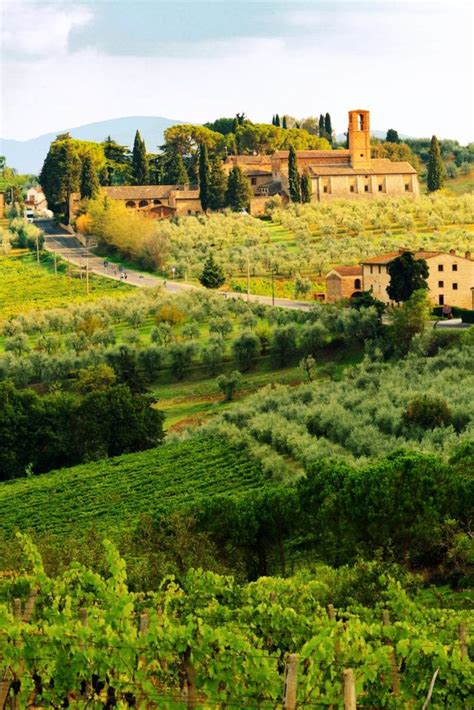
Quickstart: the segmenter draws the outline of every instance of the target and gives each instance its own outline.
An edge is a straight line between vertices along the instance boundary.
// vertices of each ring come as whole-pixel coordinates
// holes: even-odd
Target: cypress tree
[[[173,150],[170,154],[167,163],[167,167],[166,174],[167,184],[174,185],[184,185],[189,183],[189,179],[182,155],[177,150]]]
[[[199,152],[199,191],[201,206],[205,213],[209,207],[209,192],[210,170],[207,148],[206,144],[201,144]]]
[[[310,177],[306,172],[301,179],[301,200],[303,203],[307,203],[311,202],[312,194],[312,182]]]
[[[232,133],[236,134],[239,123],[237,116],[235,118],[234,116],[232,127]]]
[[[283,117],[282,123],[282,127],[283,129],[287,129],[287,118],[285,114]]]
[[[137,129],[135,136],[132,154],[132,174],[134,185],[144,185],[148,184],[149,175],[148,172],[148,163],[145,144],[141,137],[140,133]]]
[[[98,176],[93,163],[92,159],[90,155],[86,155],[82,161],[80,189],[81,198],[92,199],[99,193],[99,185]]]
[[[327,140],[332,144],[332,125],[331,118],[329,113],[326,113],[325,118],[325,132]]]
[[[275,117],[275,126],[280,127],[280,118],[278,112]]]
[[[325,134],[325,119],[323,114],[320,114],[319,123],[319,137],[323,137],[322,138],[326,137]]]
[[[59,135],[56,140],[52,142],[40,174],[40,182],[47,198],[48,204],[55,214],[61,215],[65,222],[69,223],[69,200],[71,193],[80,191],[81,163],[77,149],[69,135]]]
[[[297,164],[297,157],[296,152],[293,146],[290,145],[288,161],[288,176],[290,199],[294,202],[301,202],[301,192],[300,181]]]
[[[276,121],[275,115],[273,115],[272,118],[272,125],[276,126],[274,125],[276,125],[275,121]]]
[[[228,176],[226,196],[226,203],[232,210],[236,211],[244,209],[248,209],[251,197],[251,190],[248,180],[240,168],[237,166],[232,168]]]
[[[434,134],[431,139],[428,162],[427,184],[428,192],[432,192],[441,189],[444,183],[446,172],[441,157],[439,142],[436,136]]]
[[[224,271],[221,265],[215,262],[211,252],[204,265],[203,270],[199,278],[200,283],[206,288],[213,289],[219,288],[225,281]]]
[[[217,157],[215,157],[211,164],[208,191],[208,205],[210,209],[215,210],[221,209],[225,206],[227,183],[227,178],[222,166],[221,160]]]

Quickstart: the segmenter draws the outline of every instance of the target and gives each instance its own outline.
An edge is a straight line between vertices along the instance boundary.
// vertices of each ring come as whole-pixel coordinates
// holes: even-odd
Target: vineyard
[[[90,277],[90,295],[86,294],[85,279],[81,280],[80,274],[75,271],[68,274],[66,264],[58,263],[58,272],[55,276],[53,260],[49,255],[42,254],[39,267],[35,255],[20,252],[9,256],[0,256],[0,323],[11,316],[47,308],[61,308],[68,304],[94,300],[108,296],[117,296],[128,293],[133,289],[124,284],[92,275]]]
[[[139,595],[128,590],[125,565],[110,543],[105,543],[109,571],[103,576],[76,564],[56,578],[47,577],[36,549],[24,538],[23,543],[29,562],[26,572],[3,577],[0,587],[0,653],[4,681],[0,685],[1,701],[9,694],[16,707],[162,708],[168,710],[219,708],[292,709],[336,707],[403,708],[421,709],[426,698],[432,707],[466,708],[473,706],[472,619],[467,611],[422,606],[412,600],[400,583],[389,577],[378,579],[379,599],[372,608],[352,603],[335,609],[330,600],[344,573],[322,567],[316,574],[302,573],[290,579],[266,578],[241,586],[232,578],[198,570],[188,572],[182,579],[167,578],[157,591]]]
[[[259,466],[242,452],[231,447],[223,440],[202,438],[171,443],[149,451],[86,464],[0,485],[0,528],[9,535],[17,528],[61,535],[72,529],[78,532],[90,528],[106,531],[111,535],[113,530],[126,528],[130,521],[146,513],[155,513],[159,510],[169,510],[204,496],[211,496],[222,493],[252,490],[266,484]]]

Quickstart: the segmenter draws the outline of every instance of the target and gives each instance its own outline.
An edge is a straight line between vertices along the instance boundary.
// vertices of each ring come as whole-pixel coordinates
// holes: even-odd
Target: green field
[[[246,456],[244,452],[235,450],[225,441],[202,438],[167,444],[153,450],[90,463],[0,485],[0,527],[8,536],[16,529],[63,535],[73,530],[79,534],[91,529],[113,535],[114,531],[126,529],[127,525],[143,514],[152,514],[159,509],[170,510],[200,497],[251,490],[265,485],[265,479],[257,463]]]
[[[58,261],[58,272],[55,276],[53,260],[50,255],[42,254],[39,267],[35,255],[28,252],[15,252],[7,256],[0,256],[0,322],[9,316],[34,310],[63,307],[70,303],[76,303],[95,300],[107,296],[118,296],[130,292],[134,288],[125,284],[93,275],[90,276],[90,295],[86,293],[86,278],[80,278],[80,274],[75,269],[68,275],[67,265]]]

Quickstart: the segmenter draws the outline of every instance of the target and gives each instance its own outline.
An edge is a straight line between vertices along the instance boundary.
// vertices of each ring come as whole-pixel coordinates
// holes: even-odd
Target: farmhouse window
[[[369,192],[369,186],[367,185],[364,186],[364,191],[367,192]]]
[[[439,288],[443,288],[444,286],[444,281],[438,281],[438,286]]]
[[[453,290],[458,290],[458,285],[457,283],[453,283],[452,286]]]
[[[439,305],[444,305],[444,295],[440,294],[438,298],[438,301]]]
[[[442,272],[444,269],[444,265],[440,264],[438,266],[438,271]]]
[[[457,271],[458,269],[458,265],[456,264],[452,264],[452,271]]]

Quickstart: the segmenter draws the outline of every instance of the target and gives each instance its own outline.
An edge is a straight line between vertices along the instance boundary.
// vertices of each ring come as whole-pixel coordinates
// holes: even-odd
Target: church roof
[[[348,166],[310,165],[309,170],[312,176],[351,175],[375,175],[398,174],[416,174],[416,170],[406,161],[395,162],[387,159],[372,159],[370,162],[370,167],[362,168],[354,168],[348,164]]]

